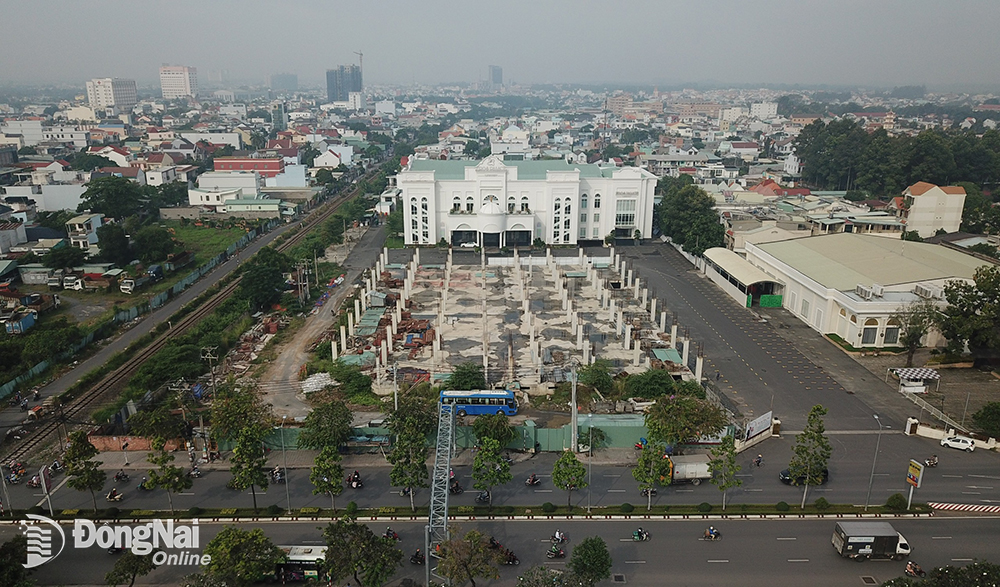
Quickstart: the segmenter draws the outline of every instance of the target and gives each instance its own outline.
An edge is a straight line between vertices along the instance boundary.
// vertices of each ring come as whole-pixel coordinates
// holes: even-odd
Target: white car
[[[464,242],[459,245],[461,249],[462,248],[475,248],[478,246],[477,243],[473,242]]]
[[[960,436],[943,437],[940,442],[941,446],[972,452],[975,447],[975,443],[973,439]]]

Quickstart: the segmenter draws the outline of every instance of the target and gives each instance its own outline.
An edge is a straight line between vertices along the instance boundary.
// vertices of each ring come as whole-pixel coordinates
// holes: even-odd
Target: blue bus
[[[456,416],[491,414],[505,414],[511,417],[517,413],[518,405],[514,395],[514,391],[506,390],[486,390],[464,391],[442,390],[440,400],[443,404],[453,405]]]

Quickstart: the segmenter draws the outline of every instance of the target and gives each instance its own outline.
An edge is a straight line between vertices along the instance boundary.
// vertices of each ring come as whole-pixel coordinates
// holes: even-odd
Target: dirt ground
[[[930,404],[939,409],[959,423],[969,423],[973,414],[989,402],[1000,401],[1000,374],[994,371],[986,371],[970,368],[943,368],[936,364],[927,364],[932,357],[929,349],[921,349],[914,357],[913,366],[936,368],[941,378],[939,387],[932,384],[929,392],[920,396]],[[906,355],[881,354],[877,356],[854,357],[856,361],[875,375],[884,380],[886,376],[886,370],[890,368],[904,367],[906,363]],[[914,416],[918,416],[919,408],[914,405]]]

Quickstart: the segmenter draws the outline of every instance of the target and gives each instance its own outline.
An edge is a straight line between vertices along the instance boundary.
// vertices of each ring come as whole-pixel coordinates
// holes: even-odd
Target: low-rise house
[[[89,252],[96,252],[98,241],[97,229],[102,226],[102,217],[98,214],[83,214],[70,219],[66,224],[66,230],[69,236],[71,246],[82,249]]]

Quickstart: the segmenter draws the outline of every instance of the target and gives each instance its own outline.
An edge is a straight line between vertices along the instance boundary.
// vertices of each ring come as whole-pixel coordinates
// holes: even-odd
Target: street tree
[[[606,394],[612,390],[614,382],[611,373],[611,363],[603,359],[598,359],[591,364],[582,366],[578,371],[578,383],[592,387],[601,393]]]
[[[324,446],[314,461],[314,467],[311,468],[310,479],[314,487],[313,494],[319,494],[324,493],[330,496],[332,512],[336,514],[336,507],[335,498],[343,492],[344,469],[340,463],[341,457],[336,446]]]
[[[671,483],[670,461],[664,457],[666,449],[661,444],[650,442],[645,445],[640,453],[636,466],[632,470],[633,477],[639,484],[639,489],[647,491],[647,511],[651,511],[652,489],[657,486],[665,486]]]
[[[87,185],[87,189],[81,196],[81,202],[77,209],[78,213],[87,210],[120,220],[139,213],[142,208],[141,190],[138,184],[125,177],[111,176],[91,180]]]
[[[1000,267],[985,265],[975,271],[973,285],[963,280],[951,280],[945,286],[945,298],[949,304],[944,310],[940,325],[942,333],[948,340],[948,351],[954,354],[961,354],[967,344],[973,353],[990,351],[1000,349]]]
[[[972,416],[973,423],[985,434],[993,438],[1000,438],[1000,402],[994,401],[986,404]]]
[[[530,569],[522,575],[518,577],[517,587],[569,587],[577,585],[570,574],[554,569],[549,568],[542,566],[537,566]]]
[[[123,226],[118,223],[103,225],[97,229],[98,241],[98,247],[102,258],[121,267],[127,266],[132,260],[132,254],[130,250],[130,242]]]
[[[29,578],[29,572],[24,566],[28,551],[28,541],[26,536],[22,534],[16,534],[10,539],[0,545],[0,585],[14,587],[34,587],[37,583]]]
[[[701,188],[695,185],[687,185],[680,187],[673,185],[663,193],[659,213],[660,227],[663,233],[689,253],[695,255],[700,255],[708,248],[723,246],[725,230],[719,222],[714,199]]]
[[[728,418],[723,408],[709,401],[688,396],[665,396],[657,399],[654,405],[650,407],[645,416],[645,423],[648,429],[650,440],[673,446],[708,435],[712,435],[723,429],[728,423]]]
[[[950,565],[933,569],[927,573],[927,577],[918,580],[901,576],[890,580],[882,584],[882,587],[991,587],[1000,584],[1000,565],[994,563],[982,561],[975,561],[963,567]]]
[[[474,488],[489,493],[489,507],[492,511],[492,487],[507,483],[512,480],[509,462],[502,458],[501,446],[495,438],[486,437],[482,439],[474,459],[472,475],[474,482]]]
[[[410,394],[399,397],[399,408],[390,412],[385,423],[387,428],[395,435],[400,436],[410,432],[425,438],[434,431],[437,425],[436,401],[433,402],[417,395]]]
[[[801,505],[804,509],[809,485],[820,485],[833,449],[825,435],[825,425],[822,417],[829,411],[821,405],[815,405],[809,412],[803,432],[796,436],[796,440],[793,450],[793,456],[789,464],[789,474],[791,479],[803,478],[803,495]]]
[[[488,538],[478,530],[471,530],[463,535],[444,542],[441,546],[441,557],[438,564],[437,573],[446,578],[455,584],[464,584],[467,580],[474,587],[476,578],[489,579],[499,579],[499,573],[498,568],[500,561],[498,552],[490,548]],[[456,528],[451,531],[455,535],[459,534],[460,530]]]
[[[647,399],[655,399],[672,393],[675,388],[674,380],[669,371],[662,369],[651,369],[644,372],[629,375],[624,382],[624,389],[626,397],[637,397]]]
[[[723,493],[723,511],[725,511],[727,503],[727,494],[729,489],[742,486],[742,480],[737,475],[742,468],[737,462],[737,455],[733,436],[725,435],[720,444],[711,450],[711,458],[709,466],[713,476],[711,480]]]
[[[153,450],[147,456],[147,461],[157,467],[149,472],[148,483],[150,487],[158,487],[166,490],[171,516],[174,512],[171,494],[185,491],[193,486],[193,479],[184,473],[184,469],[171,464],[175,459],[174,455],[165,449],[165,442],[163,438],[153,438],[152,443]]]
[[[251,490],[254,510],[257,511],[256,486],[266,490],[270,480],[265,470],[266,460],[263,450],[262,443],[264,437],[259,430],[252,427],[247,427],[237,437],[231,460],[231,469],[232,477],[229,483],[229,487],[240,491]]]
[[[279,269],[264,265],[254,264],[246,267],[239,288],[239,296],[248,301],[253,309],[268,308],[279,300],[284,290],[284,279]]]
[[[396,571],[396,567],[401,566],[402,552],[395,546],[395,540],[376,536],[367,525],[361,524],[346,516],[324,528],[323,537],[327,549],[323,569],[333,583],[339,583],[343,578],[352,577],[360,587],[381,587]]]
[[[52,269],[60,269],[76,267],[80,265],[86,260],[87,256],[86,252],[79,248],[70,246],[65,246],[58,248],[53,248],[42,256],[42,264],[46,267]]]
[[[889,324],[898,325],[900,332],[898,341],[907,351],[906,367],[912,367],[914,354],[922,345],[923,339],[939,321],[940,312],[935,304],[928,300],[918,300],[901,307],[889,317]]]
[[[321,449],[328,447],[337,448],[350,438],[352,427],[353,414],[344,402],[336,399],[317,406],[307,415],[297,443],[300,448]]]
[[[246,530],[231,526],[227,526],[212,539],[204,548],[204,554],[211,556],[210,563],[204,567],[205,574],[223,581],[231,587],[244,587],[258,582],[263,577],[274,572],[276,565],[284,560],[284,553],[266,536],[261,528]]]
[[[95,169],[107,167],[116,167],[115,163],[108,158],[103,156],[85,153],[80,153],[71,161],[71,168],[74,170],[91,172]]]
[[[486,414],[477,416],[473,424],[473,430],[480,444],[485,438],[490,438],[496,440],[501,450],[513,441],[516,435],[515,428],[511,425],[507,414]]]
[[[165,406],[161,406],[152,410],[139,411],[129,417],[128,422],[131,433],[148,438],[161,438],[165,440],[171,440],[181,437],[185,430],[185,423],[183,419],[175,415]]]
[[[425,488],[429,486],[429,474],[426,462],[428,449],[426,443],[426,437],[416,433],[412,430],[408,430],[402,434],[398,435],[394,446],[388,457],[389,462],[393,465],[390,471],[390,483],[395,487],[408,488],[411,510],[415,512],[415,501],[414,494],[418,488]]]
[[[588,483],[586,475],[586,468],[580,463],[575,454],[571,451],[564,451],[554,465],[552,475],[553,484],[557,487],[567,492],[567,507],[572,509],[571,498],[573,491],[583,489],[587,487]]]
[[[601,428],[594,426],[589,426],[580,430],[579,435],[579,439],[587,439],[587,446],[589,446],[591,451],[597,450],[607,445],[608,438],[607,433]]]
[[[114,587],[127,584],[128,587],[133,587],[137,578],[141,576],[146,576],[158,567],[152,562],[155,552],[144,555],[136,555],[130,549],[126,549],[124,553],[116,560],[114,566],[111,571],[106,574],[105,581],[109,586]]]
[[[268,409],[253,386],[235,385],[231,383],[220,384],[216,391],[213,400],[211,416],[212,432],[215,437],[234,442],[243,430],[253,427],[262,438],[270,428],[268,421]]]
[[[604,539],[599,536],[592,536],[584,539],[574,547],[568,565],[576,579],[583,585],[591,587],[600,581],[609,578],[612,566],[612,559]]]
[[[68,447],[64,457],[67,468],[67,484],[70,488],[80,491],[89,491],[91,494],[95,512],[98,510],[95,492],[102,489],[106,481],[107,476],[106,472],[98,468],[98,463],[92,460],[99,452],[96,447],[92,444],[84,431],[77,431],[70,434]]]
[[[317,184],[327,185],[333,183],[335,179],[331,170],[326,168],[321,168],[323,169],[318,170],[315,176],[315,180]]]
[[[486,382],[482,364],[470,361],[462,363],[454,367],[453,371],[446,381],[446,388],[453,390],[481,390],[486,388]]]

